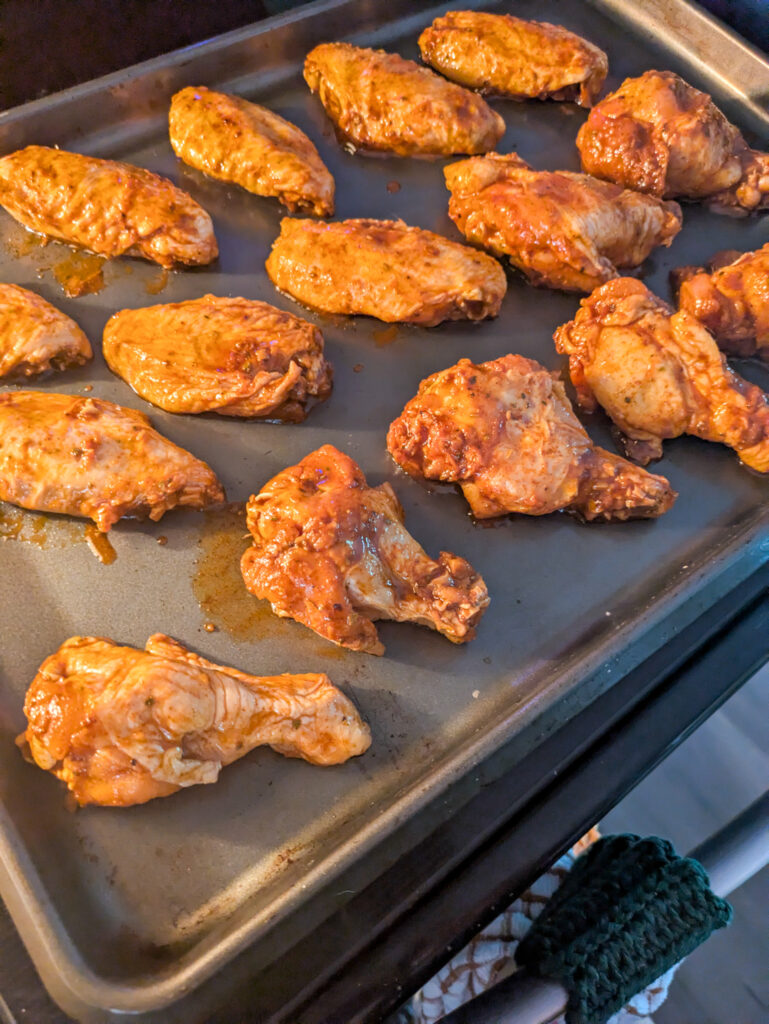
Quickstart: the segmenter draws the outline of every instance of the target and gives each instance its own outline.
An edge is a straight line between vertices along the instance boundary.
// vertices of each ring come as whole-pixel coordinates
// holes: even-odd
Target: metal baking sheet
[[[338,650],[293,621],[276,619],[238,587],[233,567],[243,525],[234,519],[172,511],[159,524],[122,522],[110,534],[118,559],[102,566],[88,549],[76,521],[25,520],[26,541],[7,539],[0,547],[0,890],[49,989],[68,1012],[91,1021],[131,1012],[171,1021],[173,1001],[231,962],[237,951],[262,943],[265,961],[280,954],[283,922],[352,866],[361,867],[381,839],[416,818],[449,784],[526,734],[528,743],[563,722],[769,557],[765,480],[742,468],[731,451],[687,437],[669,443],[657,468],[681,494],[674,509],[659,521],[587,526],[568,516],[512,517],[482,527],[470,521],[463,499],[451,489],[421,486],[395,469],[384,448],[385,431],[424,376],[467,356],[479,362],[513,351],[565,369],[550,340],[554,328],[574,314],[579,297],[531,288],[514,274],[497,321],[390,329],[370,319],[316,317],[274,292],[263,265],[284,210],[276,203],[206,179],[174,159],[165,129],[168,99],[182,85],[205,84],[239,92],[290,118],[313,138],[337,181],[337,217],[394,217],[459,238],[448,217],[440,161],[356,158],[340,150],[320,105],[301,81],[301,58],[318,41],[343,38],[416,57],[419,30],[449,7],[480,6],[563,23],[608,50],[611,86],[654,65],[678,70],[714,95],[745,128],[767,137],[769,117],[739,75],[749,66],[754,83],[769,83],[768,67],[757,55],[683,1],[659,3],[661,35],[651,41],[630,0],[522,0],[513,4],[430,4],[399,0],[324,0],[301,10],[1,115],[2,152],[34,141],[127,160],[170,177],[200,201],[213,217],[222,257],[213,267],[172,273],[165,284],[158,268],[131,259],[108,265],[102,291],[68,300],[56,279],[72,256],[63,245],[35,246],[5,213],[0,213],[0,279],[32,288],[77,319],[96,347],[92,365],[42,382],[45,389],[91,394],[145,410],[159,430],[215,467],[232,501],[243,501],[272,475],[326,441],[357,458],[371,483],[390,480],[405,508],[407,526],[432,554],[446,548],[467,557],[487,581],[493,601],[472,644],[460,648],[415,625],[380,624],[387,655],[380,659]],[[70,634],[97,634],[140,646],[155,631],[165,631],[209,657],[256,673],[325,670],[356,702],[373,727],[371,752],[343,766],[323,770],[260,749],[224,771],[218,783],[127,810],[90,808],[71,813],[61,784],[20,758],[12,740],[23,728],[22,697],[40,662]],[[148,406],[106,369],[99,351],[102,327],[114,310],[196,297],[208,292],[267,300],[317,322],[336,372],[333,396],[298,427],[172,416]],[[573,140],[586,113],[572,105],[494,102],[508,124],[500,151],[516,150],[537,168],[579,168]],[[688,205],[680,237],[646,263],[643,279],[665,297],[669,268],[703,260],[720,248],[754,249],[769,240],[769,218],[731,220]],[[606,420],[597,414],[585,422],[595,441],[612,447]],[[740,372],[769,388],[767,368],[742,362]],[[717,36],[718,52],[706,63],[700,57]],[[345,894],[336,891],[325,909],[337,909]]]

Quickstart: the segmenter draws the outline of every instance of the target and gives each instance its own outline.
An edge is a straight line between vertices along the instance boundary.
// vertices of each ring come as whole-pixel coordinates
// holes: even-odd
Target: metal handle
[[[769,863],[769,790],[715,834],[691,851],[690,856],[702,863],[708,874],[712,890],[721,897],[727,896]],[[550,980],[535,978],[522,970],[509,975],[494,986],[441,1019],[441,1024],[548,1024],[565,1011],[568,1001],[568,992],[559,984]]]

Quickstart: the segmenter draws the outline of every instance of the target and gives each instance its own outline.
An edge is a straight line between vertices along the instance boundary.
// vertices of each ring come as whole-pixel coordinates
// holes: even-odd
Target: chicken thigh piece
[[[584,171],[624,186],[659,197],[705,200],[718,211],[744,213],[769,207],[769,155],[750,149],[738,129],[727,120],[708,95],[696,89],[672,72],[649,71],[637,78],[626,79],[617,91],[607,96],[594,107],[576,137]]]
[[[505,130],[504,121],[481,97],[439,76],[414,62],[384,51],[356,47],[346,43],[326,43],[315,47],[305,58],[304,77],[312,92],[317,94],[343,145],[354,152],[389,152],[401,156],[441,156],[481,153],[495,148]]]
[[[573,412],[562,383],[537,362],[514,354],[477,365],[466,359],[423,380],[416,395],[388,430],[387,447],[394,460],[411,476],[459,484],[476,518],[481,519],[512,513],[543,515],[560,510],[574,511],[586,519],[622,520],[659,516],[669,509],[677,496],[665,478],[654,475],[594,445]]]
[[[508,285],[500,263],[489,256],[427,230],[408,226],[401,221],[383,221],[363,219],[326,223],[305,219],[283,218],[280,231],[265,266],[274,286],[309,307],[325,313],[370,315],[386,322],[408,322],[432,327],[446,320],[477,320],[497,315]]]
[[[681,280],[678,295],[678,306],[693,316],[713,335],[722,351],[739,356],[757,356],[769,362],[769,242],[759,250],[738,255],[735,259],[708,272],[703,268],[694,268]]]
[[[108,366],[146,400],[171,413],[216,412],[226,416],[270,418],[296,422],[304,420],[309,402],[326,398],[331,392],[332,367],[324,360],[322,334],[312,324],[263,302],[207,295],[191,301],[121,311],[113,315],[104,328],[103,350]]]
[[[482,92],[519,100],[531,98],[574,101],[585,107],[591,107],[601,90],[608,71],[608,58],[602,50],[561,26],[517,18],[513,15],[461,10],[450,11],[434,20],[419,36],[419,47],[424,61],[453,81]]]
[[[61,370],[83,364],[92,358],[92,350],[86,335],[74,321],[35,293],[13,284],[0,284],[0,377],[11,376],[28,377],[54,369]]]
[[[185,88],[173,96],[169,114],[169,131],[171,144],[177,156],[189,165],[218,180],[236,184],[257,195],[275,197],[291,211],[308,211],[322,217],[334,213],[334,180],[309,138],[296,126],[264,107],[237,97],[217,92],[199,86]]]
[[[668,246],[681,228],[682,219],[679,205],[636,193],[586,175],[562,171],[536,171],[515,154],[490,154],[449,164],[443,171],[450,194],[449,215],[469,241],[485,247],[498,256],[504,255],[536,285],[588,293],[597,285],[618,275],[617,267],[636,267],[642,263],[656,246]]]
[[[141,168],[115,161],[96,158],[48,147],[29,146],[0,158],[0,203],[14,218],[31,231],[81,247],[109,258],[121,256],[141,256],[169,269],[177,264],[209,264],[218,256],[218,250],[210,217],[190,196],[166,179]]]
[[[122,516],[148,516],[158,521],[166,511],[179,505],[201,509],[224,500],[224,492],[212,469],[156,432],[142,413],[94,398],[46,392],[16,391],[0,394],[0,499],[30,510],[67,514],[92,519],[104,533]]]
[[[65,782],[79,804],[126,807],[171,794],[184,787],[216,782],[221,769],[260,745],[268,745],[285,756],[302,758],[315,765],[336,765],[364,752],[371,743],[370,731],[350,700],[323,674],[254,676],[207,661],[166,636],[157,633],[149,638],[144,651],[99,638],[74,636],[43,662],[25,697],[27,728],[16,741],[29,751],[36,764]]]
[[[553,337],[558,351],[569,355],[571,377],[581,405],[590,411],[600,404],[627,439],[627,452],[643,463],[662,455],[662,440],[688,434],[731,446],[745,464],[760,472],[769,472],[769,395],[729,369],[712,336],[688,311],[674,311],[636,279],[622,278],[601,286],[583,301],[574,319],[558,329]]]
[[[247,521],[254,543],[243,555],[241,567],[247,589],[257,597],[269,600],[276,615],[294,618],[335,644],[376,655],[384,653],[372,620],[410,621],[431,627],[457,644],[469,641],[490,600],[484,581],[462,557],[442,551],[437,560],[431,559],[405,529],[403,511],[389,483],[370,488],[356,462],[331,445],[325,445],[271,479],[247,504]]]

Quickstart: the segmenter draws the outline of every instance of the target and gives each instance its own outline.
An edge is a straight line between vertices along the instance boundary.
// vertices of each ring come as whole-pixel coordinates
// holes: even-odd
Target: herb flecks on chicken
[[[216,782],[221,769],[260,745],[267,745],[279,753],[318,765],[335,765],[364,752],[370,745],[370,731],[350,700],[322,673],[255,676],[207,661],[163,634],[151,635],[143,651],[100,638],[72,637],[42,664],[27,693],[24,707],[29,726],[16,742],[28,750],[36,764],[65,782],[79,804],[126,807],[169,795],[192,785]]]

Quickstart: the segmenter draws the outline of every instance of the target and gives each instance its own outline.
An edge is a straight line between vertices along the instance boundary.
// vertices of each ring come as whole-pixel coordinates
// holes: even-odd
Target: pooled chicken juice
[[[222,509],[204,513],[192,585],[193,593],[206,619],[205,629],[211,623],[237,640],[245,640],[263,637],[272,624],[277,626],[278,622],[267,602],[257,600],[246,589],[240,569],[240,558],[251,542],[245,520],[245,503],[233,503]]]

